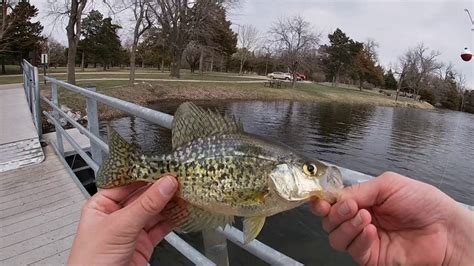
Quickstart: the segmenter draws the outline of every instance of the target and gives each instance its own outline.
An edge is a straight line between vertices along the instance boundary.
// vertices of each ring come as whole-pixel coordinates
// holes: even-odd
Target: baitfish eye
[[[306,175],[308,175],[312,176],[316,175],[317,171],[317,168],[315,164],[311,163],[305,163],[303,166],[303,170]]]

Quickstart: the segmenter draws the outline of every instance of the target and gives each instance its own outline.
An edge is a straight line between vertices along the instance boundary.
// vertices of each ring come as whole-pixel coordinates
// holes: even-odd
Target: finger
[[[84,209],[93,209],[97,210],[102,213],[109,214],[114,212],[122,208],[121,204],[119,204],[120,200],[125,197],[131,193],[133,193],[143,187],[145,183],[139,183],[131,185],[125,187],[121,187],[110,189],[105,189],[101,190],[93,196],[88,201],[84,206]]]
[[[378,205],[385,201],[388,196],[390,196],[391,192],[399,187],[401,182],[399,182],[404,180],[409,179],[398,174],[390,172],[387,172],[376,178],[366,182],[358,184],[345,188],[342,192],[341,199],[346,199],[350,198],[356,201],[357,205],[361,208],[366,208],[374,205]]]
[[[328,215],[323,219],[322,224],[324,230],[329,233],[339,226],[342,223],[349,219],[353,218],[356,214],[358,210],[357,204],[353,199],[348,199],[339,202],[333,205],[330,210]]]
[[[143,228],[149,221],[153,220],[154,217],[159,214],[173,196],[177,189],[178,185],[176,179],[169,175],[168,175],[161,178],[144,192],[139,198],[129,205],[119,211],[121,216],[122,216],[118,222],[132,231],[137,232]]]
[[[153,245],[154,246],[155,246],[163,240],[165,236],[171,232],[175,226],[175,224],[169,221],[167,221],[158,224],[149,230],[148,233],[150,239]]]
[[[314,215],[323,217],[328,215],[331,208],[331,206],[327,201],[319,199],[314,199],[316,200],[311,201],[311,209]]]
[[[147,264],[151,257],[155,246],[151,241],[149,237],[147,232],[143,231],[140,231],[135,246],[135,250],[132,261],[133,263],[134,261],[134,265],[147,265]]]
[[[116,202],[120,202],[126,198],[131,194],[135,192],[135,191],[148,184],[149,183],[143,182],[138,182],[122,187],[113,188],[107,189],[103,189],[99,190],[97,194],[100,194]]]
[[[123,199],[120,203],[124,207],[129,205],[143,194],[149,187],[153,185],[154,184],[147,184],[139,188],[132,193],[127,197]]]
[[[378,240],[379,241],[376,227],[372,224],[368,224],[363,230],[361,234],[357,236],[347,249],[348,253],[352,256],[354,260],[360,264],[365,265],[370,264],[370,258],[375,256],[371,255],[375,252],[374,248],[379,246]]]
[[[329,238],[330,245],[336,250],[341,251],[345,251],[350,244],[364,229],[371,221],[371,217],[370,213],[366,210],[362,209],[351,219],[343,223],[336,229],[330,233]]]

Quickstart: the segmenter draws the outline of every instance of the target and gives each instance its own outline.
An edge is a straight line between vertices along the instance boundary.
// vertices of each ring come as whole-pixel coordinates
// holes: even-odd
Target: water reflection
[[[197,102],[198,105],[238,117],[243,123],[246,131],[265,136],[287,144],[310,156],[369,174],[376,175],[388,170],[395,171],[435,185],[459,201],[474,205],[474,138],[474,115],[447,111],[433,111],[338,104],[320,104],[282,101],[278,102],[262,102],[228,101],[210,102]],[[321,229],[320,221],[309,213],[306,206],[270,218],[259,239],[306,264],[313,265],[342,265],[353,264],[348,256],[332,251],[327,243],[327,236]],[[124,117],[110,123],[124,136],[147,153],[159,153],[171,150],[171,132],[138,118]],[[260,261],[239,248],[231,248],[229,252],[232,260],[237,265],[261,265]],[[172,114],[181,102],[165,102],[154,105],[154,109]],[[184,237],[202,249],[199,235],[188,235]],[[170,248],[164,244],[159,246],[160,252],[170,253]],[[190,264],[187,260],[180,258],[181,264]]]

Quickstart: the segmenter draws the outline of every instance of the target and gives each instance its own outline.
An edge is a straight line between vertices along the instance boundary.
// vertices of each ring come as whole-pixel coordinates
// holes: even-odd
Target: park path
[[[64,160],[55,153],[51,142],[47,142],[47,146],[42,149],[22,85],[10,85],[0,85],[0,265],[65,265],[68,256],[79,220],[81,207],[87,198],[87,193],[75,178]],[[44,134],[45,139],[49,138]]]

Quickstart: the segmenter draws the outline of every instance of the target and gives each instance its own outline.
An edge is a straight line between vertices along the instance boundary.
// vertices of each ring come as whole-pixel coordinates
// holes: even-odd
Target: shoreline
[[[410,99],[404,98],[396,102],[388,96],[384,96],[374,91],[360,91],[355,89],[337,88],[314,83],[300,83],[294,89],[287,85],[281,88],[273,88],[265,87],[261,84],[224,84],[164,82],[154,84],[142,82],[133,86],[115,86],[103,88],[98,86],[98,92],[143,106],[148,107],[160,101],[196,101],[211,100],[240,101],[296,101],[320,103],[333,103],[366,105],[390,107],[424,109],[428,110],[435,109],[432,105],[422,102],[417,102]],[[85,98],[63,89],[60,91],[59,102],[75,111],[80,111],[82,116],[86,115],[85,108]],[[99,120],[106,121],[125,116],[123,112],[99,103]],[[40,92],[49,99],[51,95],[50,89],[46,88]],[[43,116],[43,127],[47,131],[51,128]],[[42,103],[42,109],[48,109],[46,104]]]

